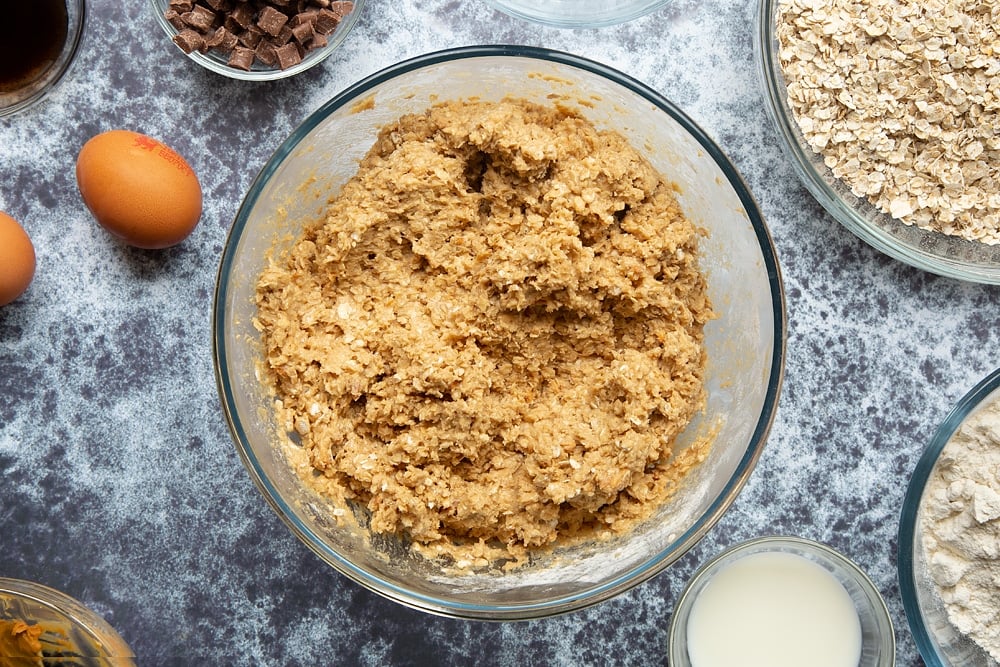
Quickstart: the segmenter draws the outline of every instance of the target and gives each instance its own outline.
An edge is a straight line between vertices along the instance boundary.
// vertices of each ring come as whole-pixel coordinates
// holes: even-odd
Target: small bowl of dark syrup
[[[0,22],[0,117],[9,115],[27,108],[41,99],[62,79],[73,61],[83,29],[85,14],[85,0],[21,0],[3,3],[3,18]]]

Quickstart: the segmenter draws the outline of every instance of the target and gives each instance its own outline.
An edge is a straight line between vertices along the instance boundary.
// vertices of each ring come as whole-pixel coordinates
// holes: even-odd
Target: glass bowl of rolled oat
[[[342,44],[360,17],[366,0],[304,0],[293,2],[262,0],[148,0],[157,21],[175,48],[210,71],[235,79],[253,81],[268,81],[293,76],[322,62]]]
[[[806,187],[832,216],[864,241],[891,257],[936,274],[981,283],[1000,284],[1000,133],[1000,98],[996,87],[1000,58],[995,50],[1000,33],[985,4],[968,9],[964,3],[948,2],[930,8],[919,1],[858,0],[834,3],[823,0],[761,0],[754,38],[768,109],[786,153]]]
[[[897,560],[900,590],[909,625],[920,653],[929,667],[994,667],[1000,663],[1000,634],[996,620],[1000,617],[1000,593],[995,582],[1000,561],[1000,369],[995,370],[968,391],[944,419],[918,461],[907,488],[900,519]]]
[[[783,372],[786,320],[782,283],[770,234],[750,193],[726,156],[684,113],[650,88],[602,65],[560,52],[517,46],[483,46],[431,53],[387,68],[351,86],[321,107],[286,139],[253,182],[233,224],[220,265],[213,314],[215,373],[232,436],[249,473],[271,506],[321,559],[361,585],[401,603],[436,614],[494,620],[537,618],[603,601],[663,571],[701,538],[734,501],[760,455],[775,412]]]

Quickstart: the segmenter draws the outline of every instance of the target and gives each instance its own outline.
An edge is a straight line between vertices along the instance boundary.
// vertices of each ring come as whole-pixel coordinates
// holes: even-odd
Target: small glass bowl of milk
[[[700,568],[684,591],[673,614],[669,632],[669,664],[674,667],[866,667],[892,667],[895,657],[895,638],[892,623],[883,598],[868,576],[852,561],[823,544],[795,537],[778,536],[757,538],[732,547]]]

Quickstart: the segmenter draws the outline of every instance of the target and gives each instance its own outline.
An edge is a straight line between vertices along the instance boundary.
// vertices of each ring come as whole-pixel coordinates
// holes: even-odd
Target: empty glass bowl
[[[929,667],[993,667],[997,664],[986,652],[955,628],[949,620],[946,610],[928,567],[921,528],[925,501],[925,490],[944,448],[966,421],[981,408],[1000,399],[1000,369],[997,369],[972,388],[955,406],[940,425],[918,461],[910,480],[904,500],[899,528],[897,564],[901,596],[911,631],[919,651]]]
[[[434,613],[471,618],[512,619],[539,617],[572,610],[609,598],[662,571],[698,541],[733,502],[760,455],[776,409],[783,371],[786,319],[780,273],[771,239],[753,198],[735,169],[714,143],[677,107],[643,84],[605,66],[564,53],[519,46],[484,46],[435,52],[391,66],[347,88],[317,110],[284,141],[253,182],[239,210],[223,252],[216,289],[213,320],[216,374],[222,402],[235,443],[254,482],[289,527],[325,561],[353,580],[396,601]],[[380,128],[407,113],[424,111],[437,101],[475,97],[496,101],[510,95],[550,106],[553,99],[578,110],[599,127],[621,131],[677,187],[679,201],[687,216],[709,232],[699,248],[717,318],[706,325],[708,405],[681,436],[681,447],[703,434],[716,433],[710,456],[689,475],[681,489],[650,518],[627,533],[540,554],[519,569],[455,574],[413,552],[398,538],[339,527],[334,514],[343,512],[300,482],[284,451],[287,436],[275,418],[271,397],[257,374],[261,356],[259,332],[254,328],[256,283],[271,253],[279,254],[293,243],[304,223],[321,215],[338,188],[357,172],[359,159],[370,149]]]
[[[598,28],[621,23],[641,17],[665,6],[671,0],[491,0],[485,1],[497,9],[517,18],[555,27],[570,28]]]

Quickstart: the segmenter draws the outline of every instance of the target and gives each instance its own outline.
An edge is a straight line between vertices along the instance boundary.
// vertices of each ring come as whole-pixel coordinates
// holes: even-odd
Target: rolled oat
[[[809,147],[822,156],[826,165],[852,192],[903,223],[988,244],[1000,244],[1000,31],[1000,0],[779,0],[776,32],[788,103]]]

